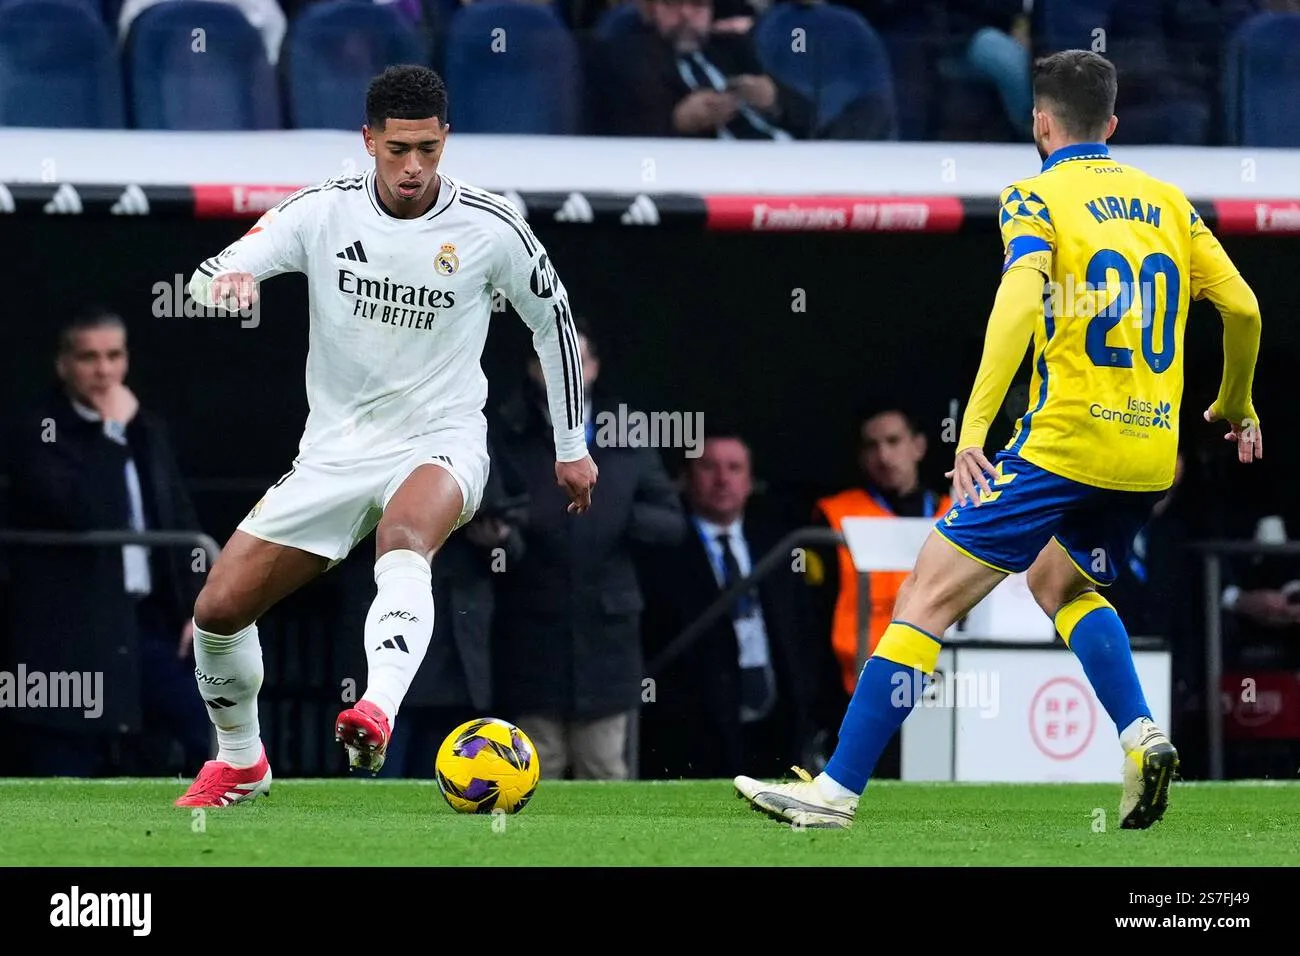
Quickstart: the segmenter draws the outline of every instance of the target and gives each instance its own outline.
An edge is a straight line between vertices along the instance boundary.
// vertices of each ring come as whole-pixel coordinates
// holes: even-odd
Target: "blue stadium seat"
[[[1300,148],[1300,116],[1296,105],[1300,100],[1300,61],[1295,53],[1300,49],[1300,13],[1262,13],[1243,22],[1229,38],[1225,55],[1224,106],[1227,134],[1231,142],[1241,146]]]
[[[596,39],[602,40],[621,35],[637,25],[641,20],[640,12],[636,3],[631,0],[624,0],[617,5],[607,8],[598,17],[595,25],[594,32]]]
[[[817,105],[817,128],[825,128],[850,105],[866,96],[878,97],[896,118],[896,105],[892,67],[883,41],[865,18],[855,10],[823,2],[811,3],[789,2],[774,4],[754,25],[755,44],[767,74],[804,94]],[[897,126],[894,119],[885,138],[897,139]]]
[[[280,57],[286,68],[288,119],[291,126],[301,128],[356,130],[365,122],[365,94],[371,78],[391,65],[406,63],[426,65],[428,59],[427,44],[391,7],[363,0],[332,0],[307,7],[290,25]]]
[[[11,0],[0,7],[0,125],[57,128],[121,128],[126,124],[123,92],[114,36],[90,6],[77,0]]]
[[[582,77],[577,40],[551,7],[503,0],[486,0],[461,8],[451,20],[445,40],[444,73],[449,92],[450,121],[455,131],[482,133],[577,135],[582,131]]]
[[[277,81],[262,37],[236,6],[204,0],[169,0],[144,9],[132,23],[123,56],[133,126],[142,129],[194,130],[247,130],[280,128],[282,115]]]
[[[1035,0],[1032,15],[1032,30],[1036,53],[1045,54],[1071,49],[1092,49],[1099,38],[1094,31],[1107,29],[1118,0]]]

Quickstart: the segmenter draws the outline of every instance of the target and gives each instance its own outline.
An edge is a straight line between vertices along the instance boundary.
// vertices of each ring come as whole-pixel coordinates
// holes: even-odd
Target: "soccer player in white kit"
[[[398,709],[427,651],[434,626],[430,560],[449,535],[472,517],[481,502],[489,467],[484,413],[488,385],[479,363],[491,320],[494,290],[501,289],[529,328],[545,377],[556,452],[556,479],[569,496],[571,514],[587,510],[598,473],[586,447],[582,367],[566,291],[529,226],[508,200],[437,172],[448,133],[446,92],[440,76],[425,67],[400,65],[377,76],[368,89],[363,137],[375,169],[301,189],[270,210],[242,238],[199,266],[188,286],[197,301],[236,311],[256,302],[258,281],[285,272],[306,273],[311,326],[305,379],[309,411],[297,458],[239,525],[212,567],[194,608],[195,679],[217,731],[218,751],[175,805],[220,808],[267,793],[273,778],[259,729],[257,698],[264,672],[256,621],[279,601],[344,558],[372,530],[376,532],[375,597],[363,629],[369,678],[361,700],[338,715],[335,730],[353,769],[380,770]]]

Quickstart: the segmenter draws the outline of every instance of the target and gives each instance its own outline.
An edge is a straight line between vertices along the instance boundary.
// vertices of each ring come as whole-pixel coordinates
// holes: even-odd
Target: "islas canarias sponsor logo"
[[[1111,407],[1094,401],[1089,407],[1089,413],[1092,418],[1108,422],[1120,427],[1123,434],[1136,434],[1135,429],[1141,429],[1144,437],[1152,430],[1165,429],[1172,431],[1172,410],[1171,403],[1167,401],[1149,401],[1131,396],[1127,396],[1122,407]]]

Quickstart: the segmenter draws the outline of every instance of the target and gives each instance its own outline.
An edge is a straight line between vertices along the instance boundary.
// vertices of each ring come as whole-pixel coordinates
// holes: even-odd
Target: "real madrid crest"
[[[440,275],[449,276],[455,274],[459,266],[459,262],[454,243],[444,243],[435,258],[435,268]]]

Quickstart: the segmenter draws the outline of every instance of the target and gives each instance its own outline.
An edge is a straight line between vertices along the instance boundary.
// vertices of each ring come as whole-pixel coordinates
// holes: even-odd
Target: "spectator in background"
[[[553,778],[626,779],[631,771],[626,750],[630,718],[641,703],[643,668],[640,627],[643,598],[633,558],[634,545],[675,544],[687,531],[681,505],[655,448],[607,443],[596,429],[596,416],[617,413],[619,404],[603,387],[596,389],[600,356],[585,322],[575,321],[583,367],[588,447],[599,470],[598,504],[576,521],[566,513],[567,498],[556,484],[554,452],[540,366],[531,360],[525,382],[498,410],[491,428],[502,484],[508,496],[528,495],[530,502],[523,531],[525,555],[494,577],[497,585],[493,651],[494,703],[498,712],[519,724],[537,746],[543,776]]]
[[[266,48],[268,60],[273,66],[277,63],[282,42],[287,30],[287,17],[278,0],[208,0],[208,2],[219,2],[231,4],[239,8],[251,25],[261,33]],[[123,0],[118,19],[118,30],[119,40],[123,45],[127,42],[133,22],[140,13],[153,6],[170,0]]]
[[[729,26],[726,32],[716,32],[712,0],[638,0],[643,19],[632,29],[596,43],[592,60],[592,93],[599,131],[615,135],[774,140],[809,138],[816,132],[814,107],[805,97],[764,74],[750,34]]]
[[[943,18],[942,31],[946,42],[954,47],[957,60],[969,70],[972,77],[990,84],[996,90],[1010,128],[1026,141],[1032,138],[1032,117],[1033,101],[1031,75],[1030,40],[1024,0],[950,0],[941,7]]]
[[[847,517],[901,517],[935,519],[951,506],[950,494],[935,492],[922,484],[920,468],[928,450],[928,440],[913,415],[893,402],[865,406],[857,421],[858,461],[862,483],[816,501],[813,520],[840,532]],[[895,600],[907,571],[871,573],[869,608],[861,608],[858,570],[846,545],[833,549],[810,549],[806,580],[814,589],[814,628],[830,643],[839,666],[845,704],[855,688],[859,672],[892,619]],[[897,739],[886,752],[884,767],[891,766],[897,755]]]
[[[805,621],[805,589],[788,555],[783,555],[780,565],[716,619],[654,677],[655,696],[641,707],[641,775],[650,778],[730,778],[753,766],[778,777],[791,765],[820,766],[830,751],[828,735],[817,746],[817,731],[835,725],[840,715],[818,705],[837,700],[838,678],[828,642]],[[780,526],[751,506],[753,479],[750,449],[741,436],[721,429],[705,439],[699,458],[685,458],[683,469],[684,496],[692,532],[677,546],[646,549],[643,568],[646,606],[643,629],[647,661],[654,661],[736,581],[747,574],[792,528]]]
[[[22,735],[29,774],[85,777],[104,773],[167,774],[212,757],[211,729],[203,704],[193,692],[192,621],[189,613],[201,584],[207,558],[188,549],[121,546],[11,548],[12,579],[11,630],[14,659],[32,673],[87,672],[102,679],[101,715],[89,718],[77,708],[17,709],[12,717],[30,726]],[[120,317],[97,307],[81,314],[60,333],[56,364],[58,383],[41,401],[11,424],[6,455],[11,476],[10,525],[19,529],[64,531],[115,530],[200,530],[163,422],[142,407],[124,382],[128,365],[126,330]],[[148,748],[155,739],[175,740],[182,753],[160,758]]]

